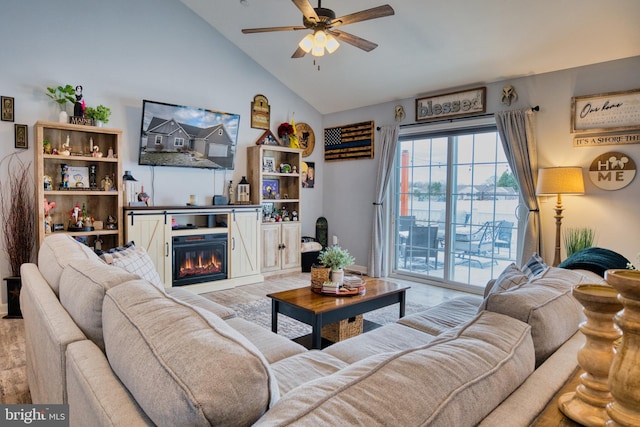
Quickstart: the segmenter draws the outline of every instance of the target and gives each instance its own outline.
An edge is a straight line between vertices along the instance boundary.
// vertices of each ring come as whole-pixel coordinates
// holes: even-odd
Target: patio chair
[[[434,268],[438,268],[438,225],[435,226],[415,226],[410,230],[406,245],[404,248],[404,267],[407,268],[407,261],[410,260],[413,264],[413,257],[424,257],[425,265]],[[430,259],[434,259],[434,263],[430,263]]]
[[[498,250],[498,255],[501,248],[507,248],[509,252],[509,260],[511,257],[511,243],[513,231],[513,222],[509,221],[500,221],[496,235],[496,239],[494,245]]]
[[[460,236],[456,236],[454,249],[458,253],[460,258],[477,263],[483,268],[487,265],[490,265],[492,261],[488,261],[483,262],[479,259],[471,256],[485,256],[492,253],[497,235],[498,227],[499,222],[487,221],[475,232],[469,235]]]

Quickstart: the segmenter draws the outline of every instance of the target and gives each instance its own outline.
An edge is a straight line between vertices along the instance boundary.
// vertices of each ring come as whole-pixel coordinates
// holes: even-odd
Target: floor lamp
[[[555,250],[553,266],[557,266],[560,262],[560,249],[562,213],[564,209],[562,205],[562,195],[580,195],[584,194],[584,184],[582,168],[578,167],[553,167],[539,169],[538,175],[536,195],[557,195],[557,200],[555,208],[556,215],[554,216],[556,220]]]

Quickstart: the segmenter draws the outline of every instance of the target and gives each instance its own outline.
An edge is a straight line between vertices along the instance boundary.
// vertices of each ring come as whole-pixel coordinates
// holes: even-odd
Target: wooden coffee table
[[[312,339],[311,348],[320,350],[322,342],[321,330],[323,326],[394,304],[399,302],[399,317],[405,317],[405,295],[410,286],[402,286],[386,280],[378,279],[366,279],[366,291],[363,295],[347,296],[339,296],[323,295],[313,292],[310,286],[270,294],[266,296],[272,299],[272,331],[277,334],[277,325],[278,313],[282,314],[312,326]]]

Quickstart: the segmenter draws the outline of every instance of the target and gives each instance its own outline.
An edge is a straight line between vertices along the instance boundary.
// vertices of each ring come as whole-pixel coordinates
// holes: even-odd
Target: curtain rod
[[[455,121],[459,121],[493,116],[496,113],[487,113],[485,114],[481,114],[456,118],[443,119],[431,121],[428,123],[436,123],[449,122],[451,123]],[[418,122],[402,125],[400,125],[400,128],[406,128],[414,126],[419,126],[425,125],[425,122]],[[531,111],[538,112],[540,109],[539,105],[535,105],[537,106],[531,107]],[[378,132],[381,128],[379,125],[376,129]]]

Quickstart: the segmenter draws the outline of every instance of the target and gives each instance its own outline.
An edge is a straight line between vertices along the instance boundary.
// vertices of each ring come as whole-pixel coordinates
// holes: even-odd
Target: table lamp
[[[538,175],[536,195],[557,195],[557,200],[555,208],[556,215],[554,216],[556,220],[555,250],[553,266],[559,265],[560,261],[560,249],[562,212],[564,209],[562,205],[562,195],[580,195],[584,194],[584,181],[581,167],[553,167],[539,169]]]

